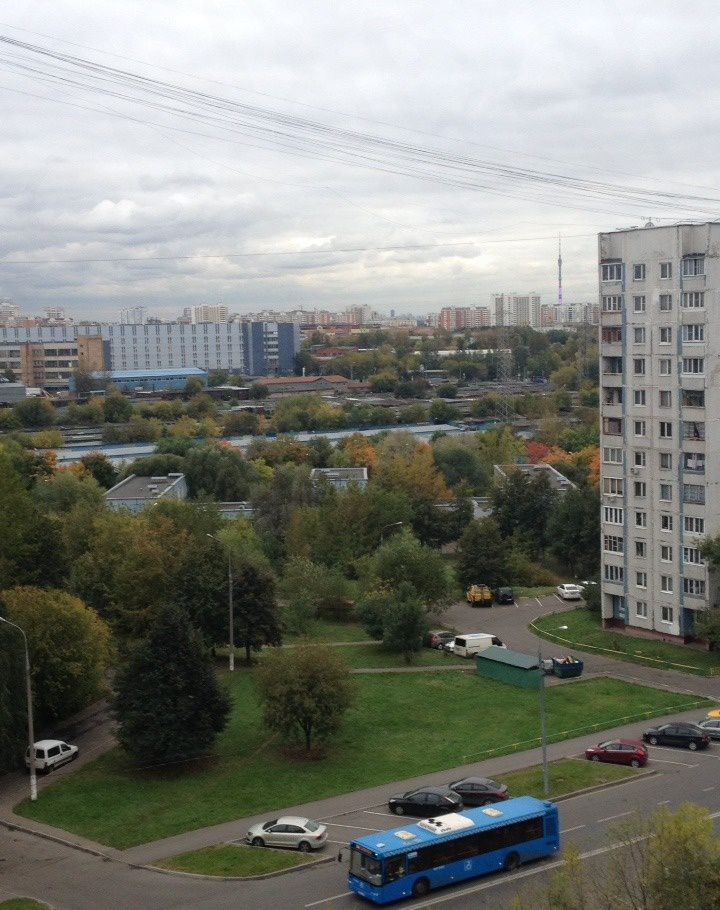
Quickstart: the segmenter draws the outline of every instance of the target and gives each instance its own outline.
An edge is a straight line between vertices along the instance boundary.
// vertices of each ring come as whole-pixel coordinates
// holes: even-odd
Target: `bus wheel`
[[[428,879],[424,878],[419,878],[414,884],[412,888],[412,894],[416,897],[422,897],[427,895],[430,890],[430,883]]]
[[[504,867],[506,871],[513,871],[517,869],[520,865],[520,856],[515,852],[511,852],[513,853],[508,854],[505,860]]]

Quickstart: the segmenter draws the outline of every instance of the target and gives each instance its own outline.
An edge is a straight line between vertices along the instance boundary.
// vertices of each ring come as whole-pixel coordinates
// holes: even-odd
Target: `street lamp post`
[[[380,530],[380,544],[382,544],[384,540],[384,532],[392,528],[401,526],[405,523],[401,521],[396,522],[392,523],[385,526]]]
[[[543,775],[543,792],[545,799],[549,799],[549,780],[547,750],[547,738],[545,704],[545,675],[542,660],[541,648],[539,646],[538,651],[538,664],[540,673],[539,696],[539,706],[541,733],[542,763]]]
[[[235,665],[234,640],[234,617],[233,594],[233,581],[232,558],[231,552],[228,548],[228,600],[229,622],[229,671],[234,672]],[[214,535],[208,533],[207,536],[223,546],[222,541]]]
[[[23,637],[25,652],[25,676],[27,707],[28,729],[29,758],[30,764],[29,772],[30,776],[30,797],[31,801],[37,801],[37,778],[35,764],[34,733],[32,699],[29,652],[28,642],[24,630],[19,626],[0,616],[0,621],[16,629]]]

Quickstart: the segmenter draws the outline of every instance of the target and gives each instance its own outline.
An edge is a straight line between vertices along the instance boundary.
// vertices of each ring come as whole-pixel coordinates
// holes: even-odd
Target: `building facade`
[[[102,372],[105,367],[103,340],[97,335],[76,335],[73,330],[59,331],[56,339],[43,340],[42,330],[0,328],[0,370],[10,369],[25,386],[57,392],[68,390],[73,370],[80,369],[90,372]],[[3,336],[11,333],[22,336],[25,340],[8,342]],[[35,336],[33,340],[27,340],[28,335]]]
[[[720,382],[720,224],[680,225],[599,234],[601,431],[602,614],[605,625],[623,626],[644,635],[688,639],[693,637],[697,612],[718,607],[717,579],[703,562],[699,548],[704,537],[720,533]]]
[[[440,312],[438,320],[439,327],[447,331],[457,331],[469,328],[486,327],[490,325],[490,308],[481,306],[474,307],[445,307]]]

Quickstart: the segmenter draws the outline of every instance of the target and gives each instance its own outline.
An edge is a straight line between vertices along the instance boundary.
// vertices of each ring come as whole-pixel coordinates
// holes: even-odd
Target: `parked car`
[[[711,740],[720,740],[720,718],[706,718],[697,723],[697,726],[710,736]]]
[[[320,849],[325,845],[327,838],[327,828],[318,822],[304,817],[285,816],[267,822],[258,824],[250,828],[245,838],[246,842],[256,847],[271,846],[293,848],[303,852]]]
[[[448,642],[443,645],[443,650],[451,654],[455,654],[455,641],[454,639]]]
[[[514,596],[512,588],[508,587],[500,587],[495,590],[494,595],[495,602],[499,604],[514,604]]]
[[[648,758],[648,750],[642,742],[632,740],[623,739],[603,742],[594,747],[588,748],[585,752],[585,758],[597,762],[605,762],[629,765],[633,767],[640,767],[646,765]]]
[[[556,587],[556,592],[559,597],[564,600],[579,600],[582,596],[582,587],[576,584],[561,584]]]
[[[447,630],[433,630],[427,633],[426,642],[428,647],[440,650],[447,644],[454,641],[455,633]]]
[[[388,803],[389,810],[397,815],[404,815],[432,817],[459,811],[464,807],[461,797],[448,787],[426,787],[409,791],[402,795],[391,797]]]
[[[665,745],[686,747],[692,751],[705,748],[710,744],[709,734],[693,723],[678,722],[665,724],[655,727],[643,733],[642,737],[644,742],[654,745]]]
[[[460,796],[464,806],[469,807],[481,806],[508,799],[509,795],[507,786],[486,778],[478,777],[469,777],[449,784],[449,788]]]
[[[455,637],[452,651],[457,657],[470,658],[492,646],[506,648],[505,644],[498,637],[488,633],[467,633]]]
[[[60,766],[76,759],[79,753],[78,747],[62,741],[49,739],[39,741],[34,744],[34,764],[36,771],[48,773]],[[29,770],[31,765],[30,750],[28,746],[25,757],[25,767]]]

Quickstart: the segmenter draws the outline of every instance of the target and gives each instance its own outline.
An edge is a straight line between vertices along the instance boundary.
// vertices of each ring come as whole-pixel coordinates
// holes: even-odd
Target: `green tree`
[[[271,730],[292,740],[300,740],[307,755],[316,743],[322,744],[340,731],[345,716],[354,701],[354,688],[349,669],[338,653],[338,649],[313,645],[300,645],[291,649],[272,650],[266,655],[256,671],[256,678],[265,724]]]
[[[80,458],[83,466],[96,481],[100,487],[106,490],[114,486],[117,481],[117,473],[113,465],[110,461],[104,454],[96,452],[92,452]]]
[[[479,520],[473,520],[467,526],[459,542],[457,551],[456,574],[463,588],[467,589],[470,585],[482,583],[494,588],[508,584],[510,573],[509,559],[510,551],[508,544],[502,537],[499,526],[495,520],[489,517]]]
[[[103,398],[103,406],[104,420],[108,423],[123,423],[128,421],[132,414],[132,404],[128,398],[118,391],[112,391]]]
[[[234,627],[236,644],[245,649],[245,663],[250,664],[252,651],[260,651],[264,645],[276,646],[281,644],[282,632],[279,609],[276,598],[276,580],[271,568],[263,558],[256,554],[245,553],[240,558],[233,557]]]
[[[300,633],[307,632],[311,621],[316,618],[338,621],[345,621],[350,618],[353,607],[351,584],[338,569],[319,565],[305,558],[296,557],[287,560],[280,586],[280,593],[285,603],[283,614],[284,623],[289,632]]]
[[[371,556],[362,561],[361,571],[364,576],[367,589],[379,588],[396,589],[404,582],[411,586],[424,604],[437,604],[447,597],[450,589],[450,576],[442,556],[439,551],[426,547],[405,528],[391,537]]]
[[[67,717],[80,710],[100,695],[109,658],[109,631],[98,615],[77,598],[61,591],[27,587],[15,587],[0,593],[0,607],[7,618],[21,627],[27,636],[31,662],[34,706],[40,723],[50,723]]]
[[[458,420],[459,412],[458,408],[440,399],[434,399],[430,405],[429,414],[430,420],[434,423],[447,423],[454,420]]]
[[[87,370],[77,367],[72,374],[74,382],[74,389],[77,395],[81,397],[87,396],[90,392],[99,388],[99,380],[93,377],[93,374]]]
[[[259,400],[267,398],[269,394],[269,387],[262,383],[256,382],[251,384],[250,389],[250,394],[253,399]]]
[[[490,472],[476,451],[465,443],[450,437],[445,437],[433,444],[433,454],[435,462],[450,487],[455,488],[462,483],[467,483],[472,493],[481,494],[487,490],[490,482]]]
[[[496,485],[492,494],[493,516],[497,522],[504,537],[521,536],[527,544],[528,556],[533,557],[543,550],[546,542],[546,528],[549,515],[557,494],[553,491],[547,478],[544,474],[531,477],[518,469],[509,471],[507,478]]]
[[[389,650],[401,653],[406,663],[410,664],[421,649],[428,630],[428,618],[426,609],[415,593],[414,587],[401,587],[386,608],[383,620],[383,643]]]
[[[211,387],[215,387],[220,386],[226,383],[228,379],[228,370],[211,370],[208,375],[208,385]]]
[[[46,399],[39,397],[32,397],[20,402],[13,407],[13,413],[22,427],[48,427],[53,425],[56,420],[56,411],[52,404]]]
[[[25,693],[24,664],[25,651],[20,633],[0,622],[0,772],[10,770],[21,765],[27,742],[27,717]]]
[[[186,382],[184,392],[185,397],[190,398],[202,392],[205,388],[205,384],[199,376],[190,376]]]
[[[600,549],[600,502],[599,493],[593,488],[580,488],[569,490],[557,498],[550,509],[547,526],[548,549],[560,565],[566,566],[574,576],[593,576],[599,573]]]
[[[700,639],[705,641],[715,650],[720,649],[720,609],[715,608],[704,611],[700,611],[696,614],[694,634]]]
[[[457,397],[458,389],[457,385],[450,383],[445,383],[437,387],[436,395],[441,398],[454,399]]]
[[[77,503],[86,503],[98,511],[102,508],[104,501],[103,493],[95,478],[90,475],[79,476],[74,471],[58,471],[53,477],[37,483],[34,489],[34,498],[40,510],[44,512],[53,512],[64,513],[70,511]]]
[[[217,735],[225,728],[230,708],[229,699],[219,686],[210,658],[197,631],[193,629],[186,614],[176,606],[166,606],[157,614],[147,630],[146,638],[134,646],[126,663],[119,668],[114,681],[114,709],[118,722],[118,740],[128,754],[143,765],[160,765],[180,763],[202,756],[210,750]]]
[[[194,498],[209,496],[220,501],[244,501],[250,496],[251,485],[259,479],[252,463],[244,458],[239,450],[210,443],[190,448],[184,459],[184,470],[190,496]]]

